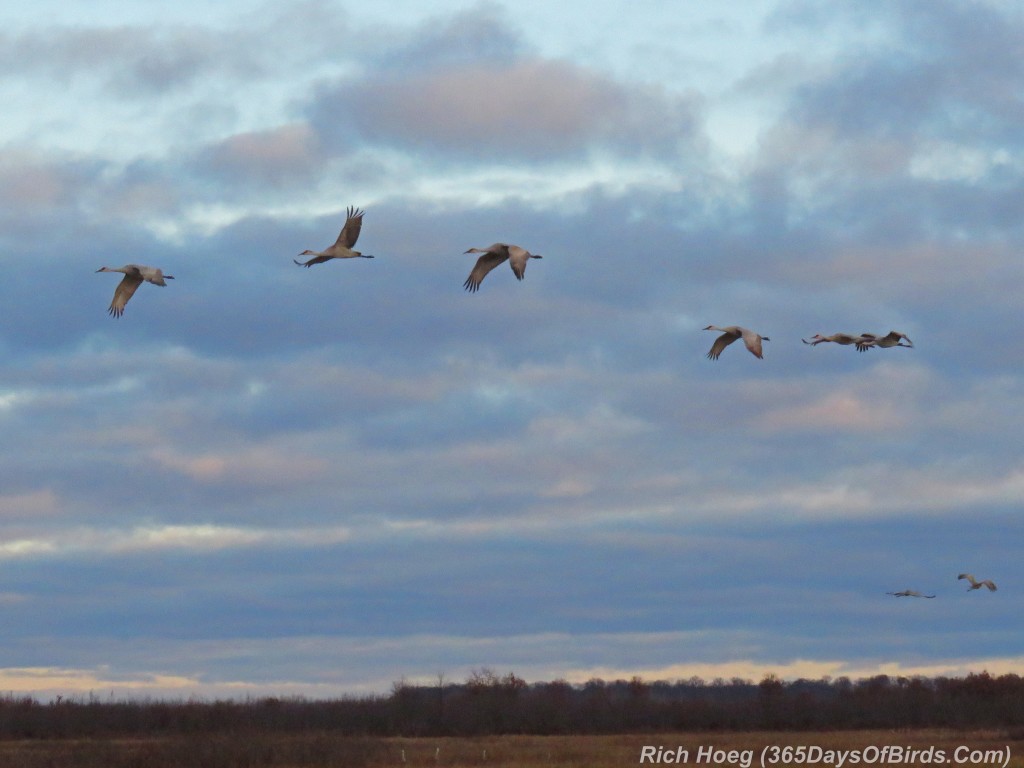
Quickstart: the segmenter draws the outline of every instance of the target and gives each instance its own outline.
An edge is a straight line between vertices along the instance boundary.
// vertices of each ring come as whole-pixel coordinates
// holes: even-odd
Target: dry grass
[[[613,768],[639,764],[643,746],[662,747],[674,753],[678,746],[690,752],[688,765],[715,768],[742,768],[740,761],[698,762],[696,753],[701,747],[741,753],[749,749],[754,756],[750,768],[760,768],[760,754],[765,747],[818,747],[824,750],[859,750],[890,745],[917,750],[944,750],[949,765],[980,766],[974,762],[959,763],[952,758],[957,747],[982,752],[1010,747],[1012,768],[1024,768],[1024,732],[1009,735],[1001,731],[970,732],[925,730],[917,731],[860,731],[809,733],[764,732],[596,736],[505,736],[470,738],[407,738],[361,739],[324,733],[298,736],[225,734],[153,739],[0,741],[0,766],[7,768],[288,768],[366,768],[433,766],[507,768]],[[864,761],[849,768],[859,768],[867,764],[880,768],[927,764],[903,759]],[[835,763],[824,759],[802,765],[835,768]],[[796,765],[795,761],[775,765]]]

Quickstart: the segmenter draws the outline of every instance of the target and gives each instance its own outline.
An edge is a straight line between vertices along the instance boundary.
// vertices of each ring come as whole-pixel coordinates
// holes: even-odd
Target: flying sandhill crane
[[[887,592],[886,594],[898,597],[906,597],[927,598],[929,599],[937,597],[934,595],[925,595],[918,591],[909,589],[898,592]]]
[[[987,579],[978,582],[973,575],[966,573],[960,573],[957,580],[967,579],[970,584],[968,591],[977,590],[983,586],[987,587],[990,591],[996,591],[997,588],[993,581]]]
[[[543,258],[538,254],[533,254],[519,246],[502,243],[495,243],[486,249],[470,248],[465,253],[480,253],[481,255],[464,284],[466,290],[472,292],[478,291],[481,283],[488,273],[503,262],[509,260],[511,268],[518,280],[523,280],[528,260]]]
[[[874,347],[879,347],[886,348],[896,346],[912,348],[913,344],[906,334],[893,330],[883,337],[868,333],[864,333],[856,343],[858,351],[862,352]],[[901,340],[906,340],[906,344],[902,343]]]
[[[166,286],[165,279],[174,279],[173,275],[164,275],[160,269],[141,265],[129,264],[119,268],[102,267],[96,272],[119,272],[125,275],[115,290],[113,299],[108,309],[110,315],[118,318],[122,316],[126,305],[142,282],[148,282],[162,287]]]
[[[305,250],[299,256],[310,255],[314,257],[305,262],[292,259],[298,265],[307,267],[338,258],[374,258],[373,256],[352,250],[359,236],[364,212],[350,206],[347,210],[347,219],[335,243],[324,251]]]
[[[770,341],[769,337],[764,337],[750,330],[737,326],[720,327],[709,325],[702,330],[722,331],[722,335],[717,338],[707,355],[710,360],[717,360],[724,349],[738,339],[742,338],[748,350],[757,357],[763,359],[762,346],[762,341]]]
[[[810,340],[802,339],[803,343],[808,344],[813,346],[821,343],[828,342],[836,343],[842,345],[859,344],[864,340],[864,336],[856,336],[844,333],[836,333],[829,336],[824,336],[820,334],[815,334]]]

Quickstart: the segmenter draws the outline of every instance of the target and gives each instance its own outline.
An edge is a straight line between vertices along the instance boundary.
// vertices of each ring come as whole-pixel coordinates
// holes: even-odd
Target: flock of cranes
[[[856,336],[845,333],[836,333],[829,336],[815,334],[810,341],[802,339],[803,343],[813,346],[826,342],[836,343],[842,345],[854,344],[859,352],[863,352],[874,347],[885,348],[897,346],[913,348],[913,344],[906,334],[893,330],[884,336],[868,333],[863,333]],[[721,331],[722,335],[717,338],[707,355],[708,359],[717,360],[724,349],[738,339],[742,338],[748,350],[759,359],[763,359],[762,342],[770,339],[755,332],[739,326],[720,327],[709,325],[703,329]]]
[[[543,258],[517,245],[496,243],[486,248],[469,248],[465,254],[481,254],[463,285],[466,290],[473,293],[478,291],[483,280],[493,270],[507,260],[517,280],[523,281],[528,260]],[[305,262],[293,259],[295,264],[306,268],[335,259],[360,258],[375,258],[352,249],[359,237],[365,211],[349,206],[346,212],[346,221],[334,244],[323,251],[305,250],[298,256],[312,256]],[[128,301],[143,282],[166,287],[165,280],[174,278],[153,267],[129,264],[119,268],[102,267],[96,272],[117,272],[125,274],[116,289],[108,311],[113,317],[121,317]],[[816,334],[810,339],[800,339],[812,347],[822,343],[854,346],[861,353],[873,348],[913,347],[913,343],[905,333],[894,330],[885,335],[836,333],[828,336]],[[770,341],[769,337],[739,326],[720,327],[709,325],[702,330],[720,331],[706,357],[717,361],[725,348],[741,338],[747,348],[756,358],[763,359],[763,342]],[[991,592],[997,589],[991,580],[976,581],[972,574],[959,574],[958,580],[967,579],[970,584],[969,591],[987,587]],[[896,597],[935,598],[915,590],[907,589],[902,591],[886,593]]]
[[[471,293],[478,291],[484,278],[499,265],[508,261],[516,278],[523,281],[528,260],[544,258],[517,245],[502,243],[495,243],[486,248],[469,248],[465,254],[481,254],[463,285]],[[359,237],[365,211],[349,205],[346,212],[346,221],[334,244],[322,251],[306,250],[298,255],[312,257],[305,261],[293,260],[295,264],[306,268],[335,259],[362,258],[375,258],[370,254],[365,254],[353,249]],[[121,317],[127,303],[143,281],[165,287],[165,280],[174,278],[162,273],[161,269],[141,265],[129,264],[119,268],[102,267],[98,272],[119,272],[125,275],[116,290],[108,312],[115,317]],[[837,333],[827,337],[817,333],[810,341],[803,339],[804,343],[814,346],[825,341],[844,345],[854,344],[861,353],[873,347],[885,348],[895,346],[914,347],[906,333],[891,331],[883,336],[867,333],[856,335]],[[707,355],[710,360],[717,360],[724,349],[738,339],[742,338],[748,350],[759,359],[763,359],[762,343],[770,338],[739,326],[718,327],[710,324],[704,330],[720,331],[721,335],[716,339]]]
[[[517,279],[523,280],[528,260],[543,258],[538,254],[534,254],[516,245],[501,243],[495,243],[485,249],[472,247],[464,253],[481,254],[464,284],[466,291],[477,292],[481,283],[488,273],[507,260]],[[346,221],[334,244],[322,251],[306,250],[298,255],[313,257],[305,261],[293,260],[295,264],[306,268],[335,259],[362,258],[375,258],[371,255],[352,250],[359,236],[365,211],[349,206],[346,212]],[[166,286],[165,279],[174,279],[169,275],[164,275],[160,269],[143,265],[129,264],[119,268],[102,267],[96,272],[119,272],[125,275],[117,287],[108,312],[112,317],[121,317],[127,303],[142,282],[149,282],[155,285]]]

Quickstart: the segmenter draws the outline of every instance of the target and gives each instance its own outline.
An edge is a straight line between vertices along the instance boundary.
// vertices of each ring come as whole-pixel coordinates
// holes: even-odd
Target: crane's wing
[[[707,356],[710,360],[717,360],[724,349],[738,339],[738,335],[726,332],[719,336],[715,341]]]
[[[745,344],[748,350],[758,358],[763,360],[762,343],[762,337],[757,334],[750,331],[744,331],[742,335]]]
[[[118,318],[122,316],[126,305],[129,300],[143,281],[141,276],[133,274],[126,274],[115,290],[113,299],[108,309],[110,315]]]
[[[164,275],[160,268],[146,267],[139,267],[139,273],[146,282],[162,287],[166,287],[165,279],[174,279],[173,275]]]
[[[293,258],[293,262],[300,266],[309,267],[313,265],[325,262],[332,259],[333,257],[329,255],[317,255],[305,262],[301,262]]]
[[[510,266],[517,279],[521,281],[525,275],[525,270],[530,258],[529,252],[518,246],[508,246]]]
[[[507,259],[508,255],[488,251],[481,256],[477,261],[473,269],[465,282],[464,287],[467,291],[474,292],[478,291],[481,283],[484,278],[488,273]]]
[[[359,236],[363,217],[365,212],[350,206],[347,210],[347,217],[346,222],[337,239],[336,243],[348,248],[354,246]]]
[[[863,333],[855,343],[856,349],[860,352],[866,351],[875,346],[877,338],[875,335],[868,333]]]

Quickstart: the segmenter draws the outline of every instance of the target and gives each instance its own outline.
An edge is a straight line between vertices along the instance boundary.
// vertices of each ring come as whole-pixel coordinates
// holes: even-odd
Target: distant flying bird
[[[724,349],[738,339],[742,338],[748,350],[757,357],[763,359],[762,346],[762,341],[770,341],[769,337],[764,337],[750,330],[737,326],[720,327],[709,325],[702,330],[722,331],[722,335],[717,338],[707,355],[710,360],[717,360]]]
[[[927,598],[929,599],[937,597],[934,595],[925,595],[918,591],[907,589],[899,592],[887,592],[886,594],[898,597],[908,597]]]
[[[519,246],[502,243],[495,243],[486,249],[470,248],[465,253],[480,253],[481,255],[464,284],[466,290],[472,292],[478,291],[481,283],[488,273],[506,260],[510,260],[510,267],[519,281],[524,280],[525,270],[529,259],[539,259],[543,257],[538,254],[533,254]]]
[[[165,279],[174,279],[173,275],[164,275],[160,269],[141,265],[129,264],[119,268],[102,267],[96,272],[119,272],[125,275],[115,290],[113,299],[108,309],[110,315],[118,318],[122,316],[127,303],[142,282],[148,282],[162,287],[166,286]]]
[[[996,591],[997,588],[993,581],[987,579],[978,582],[972,574],[962,573],[958,575],[958,580],[968,579],[970,586],[967,591],[969,591],[980,589],[983,586],[987,587],[990,591]]]
[[[810,340],[802,339],[803,343],[808,344],[813,346],[821,343],[828,342],[836,343],[841,345],[860,344],[864,339],[864,335],[856,336],[844,333],[836,333],[829,336],[824,336],[820,334],[815,334]]]
[[[373,256],[352,250],[359,236],[364,212],[350,206],[347,210],[347,219],[335,243],[324,251],[305,250],[299,256],[310,255],[314,257],[305,262],[292,259],[298,265],[307,267],[338,258],[374,258]]]
[[[893,330],[886,335],[880,337],[873,334],[864,333],[856,343],[858,351],[864,352],[873,347],[879,347],[886,348],[896,346],[912,348],[913,344],[906,334]],[[902,343],[901,339],[906,340],[906,344]]]

